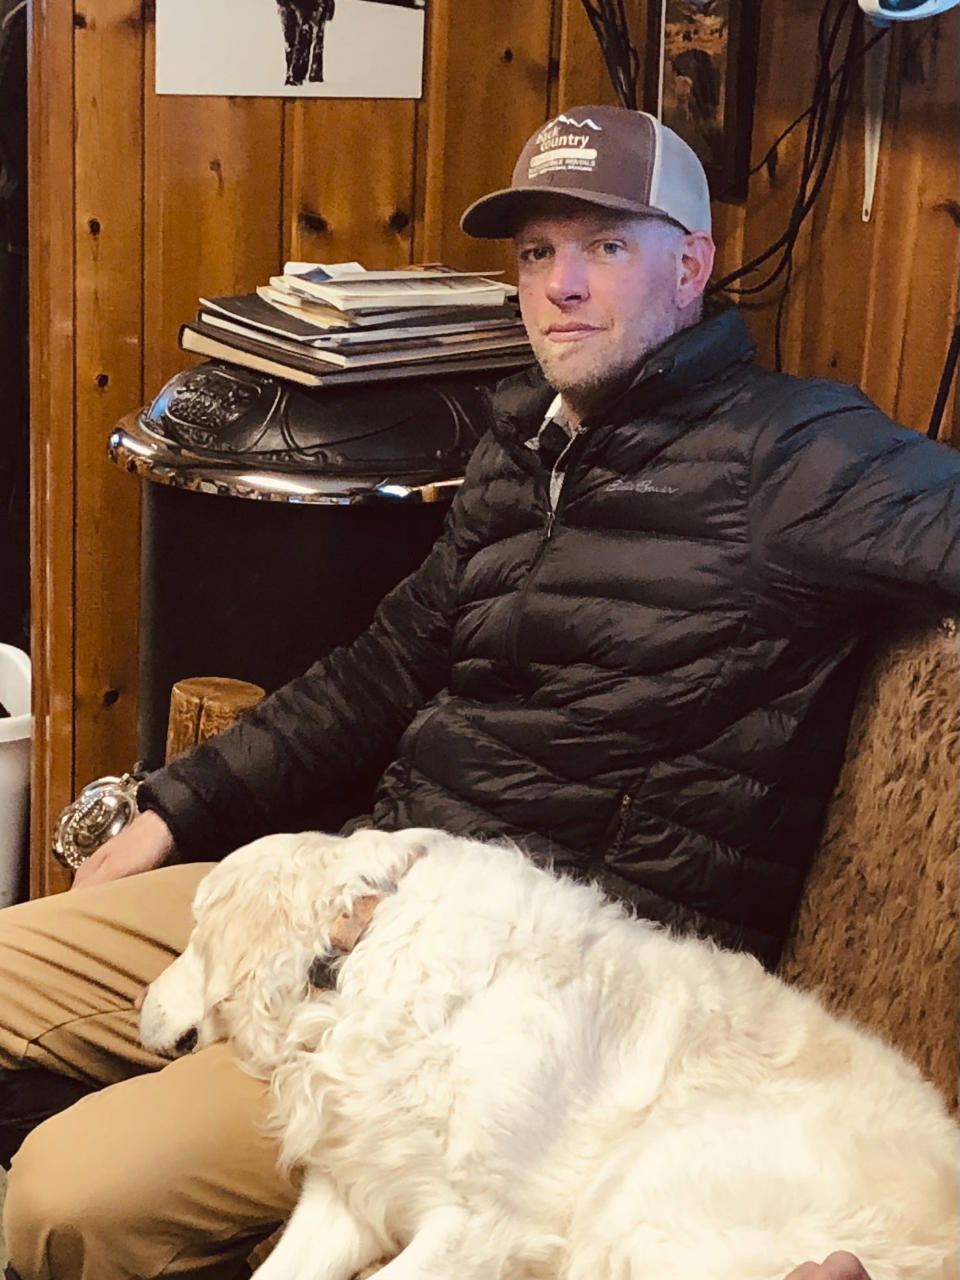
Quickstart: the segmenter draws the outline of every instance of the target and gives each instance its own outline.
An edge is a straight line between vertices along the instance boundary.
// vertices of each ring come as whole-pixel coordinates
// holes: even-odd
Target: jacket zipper
[[[622,796],[620,802],[620,811],[617,829],[610,850],[610,854],[618,854],[624,841],[629,817],[633,802],[633,794],[629,791],[625,791]]]
[[[544,540],[548,540],[552,533],[561,494],[565,478],[565,471],[560,468],[570,451],[577,437],[575,435],[570,437],[567,443],[553,464],[549,480],[548,491],[549,508],[547,521],[544,532]]]
[[[559,502],[566,474],[560,467],[578,436],[574,435],[569,440],[553,464],[548,483],[548,509],[536,554],[531,562],[519,591],[510,620],[507,639],[505,646],[508,658],[514,668],[519,668],[518,645],[518,633],[523,601],[533,575],[553,534],[556,522]]]
[[[604,849],[600,849],[591,862],[589,870],[590,874],[595,874],[604,863],[610,861],[618,855],[624,842],[634,797],[632,791],[625,791],[621,796],[619,803],[619,813],[617,826],[612,842]]]

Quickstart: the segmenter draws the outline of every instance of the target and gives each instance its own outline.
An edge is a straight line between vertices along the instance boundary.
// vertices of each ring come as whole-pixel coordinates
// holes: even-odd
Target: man
[[[288,1211],[293,1197],[258,1129],[264,1090],[235,1069],[222,1045],[163,1066],[137,1046],[132,1006],[140,989],[186,941],[189,897],[204,868],[161,863],[215,857],[265,831],[309,826],[318,795],[374,761],[388,761],[368,823],[388,829],[417,825],[521,840],[531,856],[597,879],[644,914],[752,950],[772,965],[788,927],[841,750],[859,637],[886,605],[939,612],[960,588],[958,463],[953,453],[893,424],[855,390],[760,371],[735,311],[701,312],[713,257],[707,184],[693,152],[649,115],[593,106],[568,111],[536,133],[520,156],[510,188],[481,199],[463,215],[469,234],[516,238],[522,313],[541,367],[506,384],[438,544],[420,570],[387,597],[368,631],[268,699],[233,730],[155,775],[141,789],[142,814],[77,873],[78,892],[9,909],[0,919],[0,1061],[11,1079],[26,1065],[115,1086],[93,1094],[31,1133],[13,1164],[5,1219],[11,1252],[23,1280],[233,1275],[251,1241]],[[800,1261],[793,1280],[858,1277],[851,1255],[833,1255],[820,1266]]]

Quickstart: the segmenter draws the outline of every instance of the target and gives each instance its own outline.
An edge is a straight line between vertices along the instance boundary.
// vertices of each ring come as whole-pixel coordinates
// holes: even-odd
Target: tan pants
[[[25,1280],[125,1280],[187,1275],[219,1280],[235,1277],[249,1249],[291,1210],[295,1192],[275,1169],[275,1147],[258,1130],[265,1111],[266,1086],[243,1073],[222,1044],[168,1064],[139,1046],[133,1000],[185,944],[190,926],[189,901],[206,866],[173,866],[98,887],[56,896],[0,910],[0,1067],[41,1066],[107,1086],[42,1124],[26,1139],[11,1168],[4,1217],[7,1242],[14,1265]]]

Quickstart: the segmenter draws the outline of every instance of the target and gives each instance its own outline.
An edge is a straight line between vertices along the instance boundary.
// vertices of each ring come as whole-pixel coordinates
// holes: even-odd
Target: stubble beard
[[[551,350],[548,338],[530,342],[546,381],[562,396],[565,403],[581,417],[614,397],[628,386],[651,351],[662,344],[672,334],[672,330],[652,340],[642,342],[637,350],[615,356],[610,353],[598,352],[588,359],[564,360],[564,353]]]
[[[545,379],[581,417],[601,404],[610,401],[628,387],[647,358],[682,329],[695,322],[700,316],[683,316],[678,313],[662,317],[649,333],[637,335],[637,346],[629,352],[596,351],[590,356],[569,361],[563,359],[563,351],[553,351],[547,338],[530,339],[530,345]]]

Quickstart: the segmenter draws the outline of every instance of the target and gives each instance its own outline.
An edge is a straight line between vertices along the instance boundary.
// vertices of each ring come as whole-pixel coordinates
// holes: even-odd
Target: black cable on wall
[[[776,368],[782,369],[782,335],[785,307],[792,279],[794,251],[801,228],[815,205],[835,156],[852,91],[854,72],[862,56],[880,40],[889,38],[888,28],[862,40],[863,25],[857,0],[824,0],[818,23],[815,81],[810,105],[775,139],[749,176],[764,170],[775,172],[779,148],[786,138],[805,122],[804,145],[796,192],[784,230],[763,250],[712,284],[710,294],[724,293],[744,302],[779,286],[774,336]],[[622,0],[581,0],[598,40],[613,85],[622,106],[635,109],[639,57],[629,38]]]
[[[621,106],[635,111],[638,107],[637,90],[640,62],[638,53],[631,41],[623,0],[580,0],[596,36],[613,86]]]
[[[810,105],[780,134],[751,172],[751,177],[762,170],[775,168],[779,147],[786,137],[806,121],[802,158],[795,197],[783,232],[759,253],[711,285],[711,293],[725,292],[744,300],[765,293],[779,282],[780,287],[774,332],[776,369],[782,369],[782,332],[785,306],[792,278],[794,251],[802,226],[813,209],[835,157],[852,92],[855,69],[865,53],[880,40],[890,38],[886,28],[865,41],[861,38],[863,27],[857,0],[825,0],[818,23],[816,76]]]

